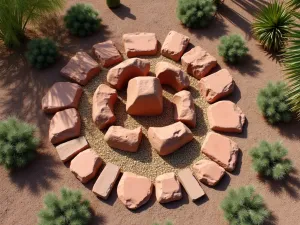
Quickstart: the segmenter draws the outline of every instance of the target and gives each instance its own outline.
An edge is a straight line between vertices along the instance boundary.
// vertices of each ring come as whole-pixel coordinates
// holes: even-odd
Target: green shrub
[[[38,213],[39,219],[39,225],[56,225],[60,224],[67,225],[87,225],[91,218],[90,207],[90,203],[86,200],[82,200],[82,196],[80,191],[74,191],[67,189],[63,188],[61,191],[61,196],[60,200],[55,194],[49,194],[45,197],[44,201],[45,207]]]
[[[266,88],[260,90],[260,91],[257,98],[257,103],[263,115],[267,120],[269,123],[274,124],[280,122],[288,122],[291,120],[292,116],[289,105],[288,104],[286,92],[286,84],[282,82],[272,83],[270,82],[267,86]]]
[[[288,152],[287,150],[282,144],[278,142],[271,144],[265,141],[261,141],[258,147],[253,148],[249,153],[252,158],[252,165],[255,171],[262,175],[270,177],[276,180],[280,180],[286,177],[293,168],[292,163],[289,159],[284,159]]]
[[[120,0],[106,0],[107,6],[110,8],[114,8],[119,7],[121,3],[120,4]]]
[[[6,120],[0,122],[0,164],[5,166],[8,169],[20,168],[25,166],[33,160],[36,154],[36,150],[39,144],[39,140],[34,135],[36,129],[34,126],[21,121],[13,117],[11,117]]]
[[[41,69],[48,67],[53,64],[54,64],[58,55],[58,51],[55,42],[49,39],[45,38],[46,39],[35,39],[29,42],[28,46],[28,50],[26,54],[26,57],[29,62],[32,66],[36,68]]]
[[[92,8],[92,6],[86,4],[78,3],[77,4],[71,7],[67,12],[66,16],[64,17],[65,25],[72,35],[80,36],[81,37],[85,37],[94,33],[100,28],[100,24],[101,20],[98,16],[100,14]]]
[[[236,190],[232,189],[229,192],[228,196],[223,200],[221,204],[221,208],[223,209],[226,220],[232,225],[262,225],[269,215],[268,211],[264,205],[263,198],[259,195],[255,193],[255,189],[251,186],[245,186],[247,187],[242,187]]]
[[[190,28],[196,28],[203,27],[207,26],[213,17],[216,12],[216,7],[214,1],[215,0],[178,0],[177,11],[177,16],[182,23],[186,26]]]
[[[248,52],[248,48],[245,46],[245,42],[243,38],[239,35],[234,34],[234,35],[225,36],[221,37],[220,42],[221,42],[219,46],[218,47],[219,55],[223,57],[226,62],[232,63],[236,63],[242,59]]]
[[[166,221],[166,223],[164,225],[173,225],[173,223],[169,221]],[[152,225],[160,225],[159,223],[155,223]],[[160,224],[162,225],[164,224]]]

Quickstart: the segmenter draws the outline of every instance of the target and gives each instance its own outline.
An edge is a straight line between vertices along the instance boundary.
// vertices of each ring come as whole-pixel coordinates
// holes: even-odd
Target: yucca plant
[[[28,23],[34,23],[39,22],[41,18],[47,14],[55,12],[63,8],[65,0],[0,0],[0,40],[4,41],[5,45],[9,47],[16,47],[20,45],[25,36],[25,30]]]

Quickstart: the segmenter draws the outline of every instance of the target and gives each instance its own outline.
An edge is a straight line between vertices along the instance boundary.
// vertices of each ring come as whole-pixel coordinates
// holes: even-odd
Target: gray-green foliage
[[[173,223],[169,221],[167,221],[163,224],[157,223],[152,224],[155,225],[173,225]]]

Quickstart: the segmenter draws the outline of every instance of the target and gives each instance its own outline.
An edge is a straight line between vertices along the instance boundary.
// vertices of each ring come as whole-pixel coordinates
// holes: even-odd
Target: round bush
[[[55,63],[58,56],[58,50],[55,42],[47,38],[43,39],[34,39],[30,41],[28,45],[28,49],[26,53],[26,57],[29,63],[34,67],[39,69],[43,69],[48,67]]]
[[[229,192],[228,196],[222,201],[221,206],[222,210],[224,211],[224,215],[227,221],[232,225],[241,225],[245,224],[250,225],[262,225],[269,215],[268,211],[264,205],[263,198],[259,195],[255,193],[255,189],[251,186],[245,186],[247,187],[242,187],[236,190],[232,189]]]
[[[269,123],[274,124],[280,122],[288,122],[291,120],[292,116],[288,103],[286,91],[286,84],[282,82],[272,83],[270,82],[267,86],[266,88],[260,90],[260,91],[257,98],[257,103],[263,115],[267,120]]]
[[[90,207],[90,203],[86,200],[82,200],[82,196],[80,191],[74,191],[67,189],[63,188],[61,191],[61,198],[59,198],[54,194],[49,194],[45,197],[44,202],[45,207],[40,211],[38,215],[39,219],[39,225],[53,224],[74,225],[87,225],[91,218]]]
[[[239,35],[233,34],[235,35],[225,36],[221,37],[220,42],[221,42],[219,46],[218,47],[219,55],[223,57],[226,62],[232,63],[236,63],[242,59],[248,52],[248,48],[245,46],[245,42],[243,38]]]
[[[39,144],[39,140],[34,135],[36,129],[34,126],[21,121],[13,117],[12,117],[0,122],[0,164],[5,166],[8,169],[20,168],[25,166],[34,159],[36,154],[36,150]]]
[[[252,149],[249,153],[252,158],[252,165],[255,171],[262,175],[270,177],[276,180],[280,180],[284,178],[289,174],[293,167],[291,161],[287,159],[284,159],[288,152],[286,148],[283,147],[281,143],[277,142],[273,144],[271,144],[263,140],[259,145],[259,146]]]
[[[120,0],[106,0],[107,6],[110,8],[114,8],[119,7],[121,3],[120,4]]]
[[[72,35],[80,36],[81,37],[85,37],[94,33],[99,29],[101,20],[98,16],[98,12],[93,9],[92,6],[86,4],[78,3],[70,8],[67,12],[66,16],[64,17],[65,25]]]
[[[207,26],[216,13],[216,6],[214,2],[214,0],[180,0],[178,1],[177,10],[177,16],[182,23],[186,26],[190,28],[199,28]]]

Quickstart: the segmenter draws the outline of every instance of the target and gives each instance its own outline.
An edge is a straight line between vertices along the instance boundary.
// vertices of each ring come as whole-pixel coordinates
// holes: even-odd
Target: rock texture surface
[[[184,145],[193,140],[193,135],[189,128],[186,126],[181,122],[179,122],[163,127],[150,127],[148,130],[148,138],[151,144],[152,148],[154,148],[158,153],[158,154],[162,156],[170,154],[177,150]]]
[[[73,56],[65,67],[61,70],[61,74],[66,77],[80,84],[81,85],[85,85],[95,76],[99,73],[101,69],[99,64],[85,52],[79,52],[74,56]]]
[[[109,40],[104,42],[95,44],[93,47],[93,51],[100,63],[103,67],[109,67],[119,63],[123,61],[123,59],[121,55],[117,49],[114,44],[111,40]]]
[[[152,77],[137,77],[130,80],[128,84],[127,92],[127,96],[126,109],[127,113],[131,115],[148,116],[160,115],[163,110],[163,105],[162,88],[158,78]]]
[[[130,209],[136,209],[144,204],[149,200],[152,193],[153,187],[153,183],[152,185],[151,180],[145,177],[141,176],[128,172],[124,172],[124,173],[120,180],[118,185],[117,192],[118,197],[125,206]]]
[[[114,67],[110,69],[107,75],[107,82],[114,88],[118,90],[122,89],[127,83],[129,80],[135,77],[142,76],[147,76],[150,70],[150,63],[149,61],[144,59],[132,58],[133,59],[128,59]]]

